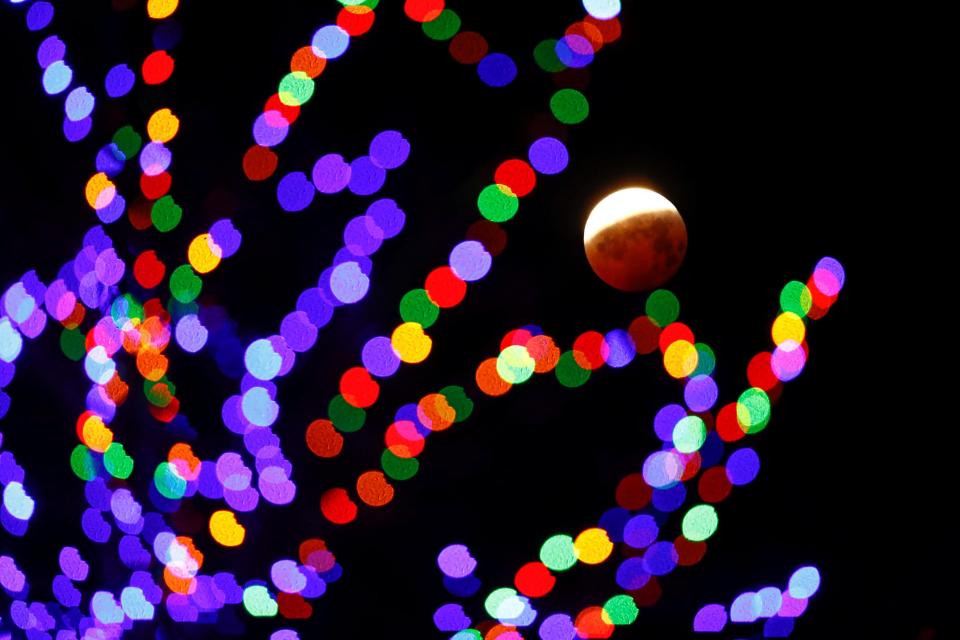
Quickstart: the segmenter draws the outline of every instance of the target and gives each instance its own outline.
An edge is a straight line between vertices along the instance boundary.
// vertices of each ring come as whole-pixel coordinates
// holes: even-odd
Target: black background
[[[569,390],[544,375],[498,399],[484,398],[471,382],[477,362],[494,355],[505,331],[534,322],[566,348],[584,330],[624,327],[643,310],[644,295],[617,293],[595,278],[582,254],[582,226],[592,205],[608,192],[631,184],[654,187],[677,205],[689,229],[688,259],[670,287],[681,299],[681,319],[716,350],[723,402],[744,385],[748,358],[768,345],[780,287],[790,279],[805,280],[819,257],[832,254],[847,268],[847,285],[830,314],[810,327],[811,358],[802,377],[788,385],[768,429],[753,440],[763,459],[759,479],[720,505],[720,525],[703,562],[665,577],[663,600],[614,637],[687,637],[697,608],[769,584],[782,586],[797,565],[817,564],[824,580],[794,637],[918,637],[924,628],[944,630],[934,567],[948,551],[926,526],[934,507],[931,465],[897,408],[911,399],[884,395],[888,347],[873,338],[878,323],[899,322],[893,309],[874,295],[878,276],[865,259],[872,217],[868,194],[879,187],[867,164],[881,146],[873,131],[868,87],[882,71],[854,16],[780,8],[664,8],[629,2],[621,15],[624,36],[600,53],[587,74],[591,116],[569,132],[570,166],[561,176],[542,177],[507,228],[510,243],[489,274],[434,326],[432,358],[389,379],[362,432],[349,436],[342,457],[319,463],[303,446],[303,427],[322,414],[343,369],[356,364],[364,341],[396,325],[398,299],[440,264],[476,216],[475,198],[501,160],[526,154],[555,83],[533,64],[532,47],[583,15],[576,0],[463,2],[452,5],[466,25],[519,62],[520,76],[509,88],[487,88],[388,0],[378,8],[376,25],[318,78],[316,92],[282,146],[279,174],[308,168],[325,152],[357,157],[380,129],[400,129],[413,144],[410,161],[389,177],[381,195],[395,198],[408,215],[407,228],[375,256],[371,290],[364,303],[339,310],[315,347],[280,385],[281,418],[275,427],[294,466],[299,498],[290,509],[263,506],[245,522],[249,541],[237,551],[221,553],[203,530],[195,536],[207,555],[205,571],[230,569],[242,580],[265,576],[274,560],[295,555],[297,543],[312,534],[328,540],[345,573],[317,602],[312,621],[290,624],[305,637],[433,638],[432,611],[447,600],[434,558],[447,543],[465,542],[478,560],[485,591],[512,583],[512,575],[552,533],[577,533],[612,505],[615,486],[656,444],[651,427],[654,410],[681,395],[651,356],[620,370],[602,369],[581,389]],[[246,341],[268,334],[333,257],[344,222],[367,206],[353,196],[320,196],[301,214],[285,214],[276,203],[274,183],[250,184],[240,170],[254,120],[296,50],[335,15],[335,2],[267,3],[185,2],[174,17],[184,26],[172,80],[159,87],[138,87],[121,102],[104,99],[101,80],[108,67],[125,60],[134,69],[151,49],[144,7],[114,13],[107,2],[58,5],[52,31],[65,40],[77,80],[98,94],[94,131],[83,143],[69,144],[61,135],[62,101],[45,96],[33,54],[42,37],[25,30],[21,9],[5,7],[0,15],[0,48],[4,61],[0,281],[6,286],[32,267],[48,283],[96,219],[81,196],[97,149],[117,127],[130,122],[139,130],[152,110],[169,105],[182,121],[173,149],[173,194],[185,212],[175,233],[134,232],[123,219],[107,230],[125,258],[152,247],[172,264],[182,263],[186,241],[228,215],[245,235],[241,251],[204,280],[202,302],[224,304]],[[10,393],[15,404],[2,424],[5,448],[15,452],[38,505],[26,539],[0,535],[0,552],[13,553],[34,584],[31,599],[47,600],[60,546],[79,545],[99,585],[122,587],[115,546],[89,544],[78,527],[83,488],[67,464],[86,387],[81,368],[59,356],[55,330],[26,345]],[[477,404],[472,419],[430,439],[417,477],[399,485],[395,501],[339,529],[318,514],[319,493],[377,465],[384,429],[396,407],[448,384],[462,384]],[[210,357],[171,353],[171,372],[185,413],[201,436],[191,444],[202,459],[242,446],[220,423],[219,407],[237,385],[219,374]],[[138,485],[176,438],[148,416],[130,362],[124,370],[133,392],[112,426],[136,458]],[[616,591],[611,569],[580,567],[564,575],[540,612],[601,603]],[[168,637],[199,637],[215,629],[159,622]],[[280,621],[248,631],[263,638]]]

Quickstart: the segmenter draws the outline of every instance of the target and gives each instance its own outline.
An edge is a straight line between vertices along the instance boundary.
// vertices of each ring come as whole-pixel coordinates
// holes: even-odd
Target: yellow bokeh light
[[[153,113],[150,117],[147,124],[147,132],[150,139],[155,142],[166,143],[173,139],[176,135],[179,129],[180,121],[172,112],[169,108],[163,108]]]
[[[99,416],[94,415],[87,418],[84,422],[82,429],[82,437],[85,444],[92,450],[102,453],[106,450],[113,441],[113,433],[105,424]]]
[[[219,246],[215,243],[209,233],[204,233],[193,239],[188,248],[188,260],[190,264],[196,272],[204,274],[214,270],[219,264],[221,260],[222,251]]]
[[[398,357],[405,363],[414,364],[422,362],[428,357],[432,347],[432,339],[424,333],[423,328],[418,322],[407,322],[398,326],[394,331],[391,337],[391,344]]]
[[[673,377],[678,379],[686,377],[693,373],[696,369],[698,364],[698,353],[695,346],[687,340],[676,340],[668,346],[664,353],[663,359],[664,367],[668,374]]]
[[[245,538],[245,528],[237,522],[235,514],[228,510],[218,510],[211,515],[209,523],[210,532],[215,541],[226,547],[235,547],[241,545]]]
[[[87,183],[85,189],[85,197],[90,207],[99,210],[110,204],[116,195],[116,190],[115,186],[109,179],[105,173],[99,172],[90,178]]]
[[[164,19],[172,15],[177,9],[179,4],[179,0],[148,0],[147,5],[147,12],[150,18],[159,20]]]
[[[574,542],[574,548],[578,560],[586,564],[599,564],[605,561],[611,555],[613,548],[613,544],[610,539],[606,530],[596,527],[585,530],[577,536]]]
[[[771,333],[774,343],[779,346],[788,340],[792,340],[798,344],[803,342],[805,335],[805,325],[803,320],[797,315],[791,312],[784,312],[777,317],[773,325]]]

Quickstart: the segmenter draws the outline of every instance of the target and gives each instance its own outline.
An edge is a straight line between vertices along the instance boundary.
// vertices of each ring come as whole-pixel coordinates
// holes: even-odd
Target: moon
[[[584,245],[587,259],[594,272],[607,284],[622,291],[633,292],[651,290],[661,286],[673,277],[682,264],[687,249],[687,234],[684,222],[677,209],[668,199],[656,192],[646,188],[632,187],[617,191],[603,198],[590,213],[584,228]]]

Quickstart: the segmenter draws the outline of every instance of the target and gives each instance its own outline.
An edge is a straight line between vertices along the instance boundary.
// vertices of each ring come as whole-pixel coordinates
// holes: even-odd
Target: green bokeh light
[[[685,515],[682,522],[682,532],[685,538],[694,542],[701,542],[711,537],[716,531],[718,524],[718,518],[715,508],[711,505],[701,504],[690,509]]]
[[[676,321],[679,316],[680,308],[679,301],[675,295],[669,290],[661,289],[653,292],[648,296],[645,307],[646,313],[654,324],[662,328]]]

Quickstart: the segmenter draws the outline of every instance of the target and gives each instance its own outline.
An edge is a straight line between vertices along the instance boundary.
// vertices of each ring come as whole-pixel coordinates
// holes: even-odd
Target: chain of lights
[[[698,610],[693,621],[693,631],[700,633],[718,633],[723,632],[729,621],[736,624],[750,624],[763,619],[762,637],[767,638],[789,637],[794,629],[795,621],[805,613],[810,599],[819,589],[821,582],[820,570],[813,566],[805,566],[799,568],[791,574],[786,588],[782,590],[774,586],[766,586],[754,591],[743,592],[732,601],[728,609],[723,604],[708,604]]]
[[[365,422],[366,412],[379,397],[379,384],[374,378],[384,379],[394,375],[402,364],[415,365],[425,362],[433,349],[433,340],[426,332],[438,319],[441,311],[458,306],[465,299],[469,283],[481,281],[491,269],[494,258],[502,252],[506,244],[506,232],[499,226],[516,216],[521,198],[530,194],[536,186],[537,175],[552,176],[560,173],[570,164],[567,146],[556,137],[544,136],[534,141],[528,149],[527,159],[513,158],[502,161],[494,172],[494,181],[478,193],[477,205],[481,218],[467,230],[467,239],[452,248],[447,265],[435,268],[426,277],[423,287],[409,291],[399,302],[401,322],[387,335],[373,337],[362,347],[361,364],[348,370],[341,375],[341,393],[329,401],[327,415],[311,422],[307,435],[308,445],[322,439],[328,444],[310,447],[322,460],[334,457],[342,450],[342,435],[360,430]],[[566,88],[556,92],[550,100],[550,113],[562,129],[583,122],[590,112],[586,97],[576,89]],[[407,2],[407,15],[416,20],[439,19],[444,9],[443,1]],[[346,487],[334,487],[326,495],[339,507],[335,510],[325,509],[324,513],[337,511],[343,505],[349,513],[356,509]],[[398,465],[390,455],[385,454],[380,463],[387,476],[393,475],[387,467]],[[391,495],[393,488],[380,474],[376,478]],[[322,183],[318,181],[315,167],[314,184],[322,192]],[[619,27],[606,32],[619,36]],[[298,185],[305,185],[305,179],[298,179]],[[333,521],[342,520],[343,515],[337,515]],[[581,67],[594,60],[592,55]],[[340,433],[332,434],[330,425]],[[340,178],[341,185],[349,178]],[[406,469],[401,475],[412,473]]]
[[[596,526],[587,528],[575,537],[560,533],[549,538],[541,545],[539,561],[528,562],[515,574],[514,587],[496,588],[485,597],[482,606],[491,619],[474,626],[460,604],[441,606],[434,618],[440,631],[457,632],[452,638],[522,638],[520,629],[531,626],[539,615],[531,603],[553,591],[559,575],[579,564],[594,566],[611,559],[618,544],[624,557],[616,571],[616,583],[626,592],[612,597],[602,605],[585,607],[576,617],[560,612],[543,618],[538,629],[541,640],[609,637],[616,627],[634,623],[640,606],[653,606],[661,596],[660,578],[678,567],[696,564],[706,554],[706,541],[715,533],[718,521],[715,505],[730,495],[733,486],[750,484],[759,472],[759,458],[753,448],[737,447],[721,465],[725,445],[764,430],[770,421],[771,399],[779,397],[782,384],[800,375],[810,354],[806,339],[806,320],[821,318],[834,303],[844,282],[844,271],[838,261],[828,257],[820,260],[806,284],[792,280],[780,293],[780,312],[770,329],[775,349],[754,356],[747,368],[751,386],[737,400],[711,413],[719,392],[708,373],[696,373],[701,360],[688,329],[676,322],[666,326],[658,339],[664,358],[664,367],[674,378],[685,378],[684,397],[686,407],[668,403],[654,418],[654,430],[664,447],[646,457],[642,472],[628,475],[619,483],[616,493],[617,506],[603,513]],[[438,559],[448,590],[460,597],[473,596],[481,586],[472,573],[476,564],[464,544],[447,546]],[[673,540],[660,540],[671,514],[679,511],[687,499],[686,483],[697,479],[700,503],[688,508],[681,519],[680,535]]]
[[[91,386],[74,427],[78,440],[68,463],[85,487],[80,528],[91,543],[115,546],[121,568],[109,589],[93,584],[103,574],[80,544],[61,547],[50,589],[55,601],[30,600],[32,585],[12,555],[0,555],[0,587],[11,600],[9,622],[32,637],[116,637],[164,613],[171,621],[216,624],[242,632],[242,622],[222,610],[240,606],[249,616],[298,620],[312,616],[311,603],[343,574],[326,541],[310,536],[258,578],[204,568],[206,538],[227,550],[251,543],[243,520],[261,501],[287,506],[295,499],[292,468],[272,427],[279,414],[276,380],[291,372],[297,355],[312,348],[337,307],[361,302],[368,290],[374,253],[404,228],[405,214],[394,201],[381,197],[345,224],[342,249],[282,320],[277,334],[243,343],[223,308],[199,302],[204,278],[240,249],[242,235],[229,218],[220,219],[192,238],[179,265],[148,244],[119,247],[100,225],[86,233],[77,256],[63,264],[48,286],[30,270],[0,296],[0,420],[8,411],[11,399],[3,390],[14,378],[25,343],[59,323],[61,351],[83,368]],[[754,415],[805,363],[804,318],[818,318],[835,298],[822,283],[843,278],[838,262],[817,269],[810,283],[795,288],[774,328],[775,351],[755,358],[748,369],[753,393],[709,416],[718,391],[712,380],[713,352],[676,319],[679,305],[671,293],[658,290],[648,298],[647,311],[626,329],[583,333],[566,352],[534,326],[512,331],[502,340],[500,354],[479,364],[473,381],[484,395],[498,397],[538,373],[552,372],[564,387],[579,387],[602,365],[617,368],[660,348],[666,373],[684,383],[686,408],[675,404],[659,413],[657,432],[666,444],[617,490],[618,510],[575,538],[555,539],[550,554],[518,571],[515,590],[494,590],[484,604],[496,623],[480,623],[486,637],[508,638],[531,617],[530,599],[546,595],[557,557],[596,565],[610,557],[614,544],[637,551],[625,512],[683,504],[680,487],[711,461],[699,484],[703,502],[724,492],[716,451],[766,420]],[[560,174],[570,159],[559,134],[535,138],[525,157],[503,160],[475,202],[481,216],[447,258],[399,302],[401,321],[389,334],[366,341],[359,364],[344,372],[325,416],[306,427],[306,444],[319,460],[337,456],[346,434],[359,430],[380,394],[379,382],[406,365],[426,362],[434,346],[426,330],[465,299],[467,283],[482,280],[507,242],[501,224],[513,218],[539,177]],[[180,41],[176,0],[146,0],[147,18],[156,21],[152,45],[138,70],[142,87],[153,87],[143,132],[122,125],[96,153],[94,174],[85,182],[84,199],[105,226],[126,215],[135,231],[166,234],[180,226],[184,212],[171,193],[172,143],[182,124],[161,91],[175,70],[171,51]],[[395,483],[415,476],[426,437],[467,419],[475,406],[464,386],[450,385],[399,408],[385,432],[381,468],[361,472],[349,489],[334,486],[321,494],[320,511],[331,524],[355,521],[358,502],[377,508],[392,502]],[[241,164],[248,180],[264,181],[276,174],[278,148],[315,90],[315,78],[373,26],[378,0],[341,0],[335,24],[324,25],[291,58],[290,69],[253,124],[253,142]],[[620,37],[619,0],[584,0],[588,15],[568,28],[560,39],[540,42],[533,59],[561,85],[549,99],[549,112],[560,131],[584,121],[590,113],[580,74],[602,47]],[[282,211],[305,211],[318,193],[377,197],[389,172],[405,164],[411,145],[398,131],[383,131],[372,139],[368,153],[349,161],[332,152],[318,158],[310,173],[294,170],[276,180],[276,199]],[[233,450],[201,460],[190,443],[200,435],[181,410],[165,353],[171,342],[186,354],[211,353],[220,369],[240,379],[239,392],[223,403],[222,419],[254,459],[253,469]],[[517,65],[507,54],[491,53],[483,35],[460,31],[460,18],[440,0],[405,0],[404,11],[432,40],[447,41],[454,60],[473,65],[485,85],[504,88],[517,78]],[[51,34],[37,48],[44,92],[65,97],[63,133],[72,143],[85,139],[94,127],[95,92],[77,85],[61,39]],[[150,415],[176,440],[153,467],[134,457],[111,426],[133,383],[121,375],[128,363],[137,371]],[[0,449],[0,525],[15,538],[24,537],[38,506],[28,491],[28,476],[10,450]],[[688,549],[675,542],[676,564],[701,555],[712,512],[688,510],[681,525]],[[623,599],[645,588],[623,583],[628,595],[577,617],[577,629],[621,623],[628,608]],[[107,71],[103,88],[110,99],[130,96],[139,75],[122,62]],[[42,33],[56,13],[51,2],[11,1],[25,6],[27,29]],[[215,505],[201,528],[185,527],[180,506],[198,496]],[[139,163],[139,194],[128,204],[117,186],[130,158]],[[635,553],[656,586],[657,554]],[[146,497],[135,495],[133,480],[146,479]],[[279,629],[272,640],[297,638],[293,629]],[[113,0],[115,10],[128,10],[134,2]],[[446,631],[466,632],[442,616]]]

